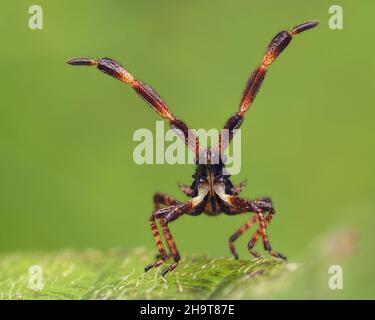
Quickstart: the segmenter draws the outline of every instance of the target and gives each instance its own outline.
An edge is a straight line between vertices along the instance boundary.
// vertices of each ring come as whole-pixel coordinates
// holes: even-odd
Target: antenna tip
[[[294,35],[298,34],[305,31],[315,27],[319,24],[319,21],[317,20],[310,20],[296,26],[291,30],[291,34]]]
[[[70,65],[75,65],[73,66],[79,65],[92,66],[97,65],[97,64],[96,60],[88,58],[72,58],[66,61],[66,63]]]

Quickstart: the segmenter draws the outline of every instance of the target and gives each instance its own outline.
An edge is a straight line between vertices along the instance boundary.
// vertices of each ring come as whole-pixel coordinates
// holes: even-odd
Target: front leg
[[[154,209],[155,210],[160,209],[161,205],[169,206],[174,205],[180,204],[182,203],[178,200],[164,193],[162,193],[156,192],[153,197]],[[156,244],[158,248],[160,247],[159,243],[159,239],[161,244],[163,244],[162,243],[160,239],[160,236],[156,223],[155,219],[150,219],[150,224],[153,231],[154,236]],[[169,253],[165,253],[165,259],[166,259],[170,258],[172,254],[171,252],[171,248],[169,247]],[[159,248],[159,252],[156,256],[158,259],[162,258]],[[161,250],[165,252],[164,247],[163,246]],[[169,243],[167,243],[168,245],[169,246]],[[164,233],[164,228],[163,231]]]
[[[180,204],[182,203],[178,200],[164,193],[156,192],[155,194],[154,192],[153,200],[154,208],[155,210],[159,209],[161,205],[169,206],[174,205]]]
[[[164,235],[166,239],[172,256],[175,262],[163,269],[160,275],[165,276],[169,272],[175,269],[178,263],[181,259],[176,246],[175,242],[169,229],[168,224],[181,216],[186,213],[192,213],[196,211],[198,206],[202,201],[204,197],[200,196],[191,199],[185,203],[173,205],[163,208],[155,210],[151,216],[150,221],[156,222],[158,219],[163,231]],[[152,227],[154,237],[157,247],[159,251],[160,259],[150,264],[145,267],[145,271],[147,271],[154,267],[158,267],[162,265],[167,258],[165,251],[162,244],[160,235],[156,227]]]
[[[237,185],[233,186],[232,190],[232,194],[238,196],[246,186],[246,181],[243,181],[241,182]]]
[[[178,186],[183,193],[189,197],[192,197],[194,191],[193,190],[191,187],[192,186],[185,185],[187,184],[179,183]]]

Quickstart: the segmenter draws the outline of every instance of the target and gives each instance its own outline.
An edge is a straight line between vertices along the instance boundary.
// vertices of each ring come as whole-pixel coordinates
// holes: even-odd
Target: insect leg
[[[244,181],[240,182],[237,186],[236,184],[232,189],[233,194],[235,195],[239,195],[246,186],[246,181]]]
[[[174,205],[180,204],[181,202],[168,195],[164,193],[158,193],[158,192],[154,194],[153,199],[154,206],[154,210],[160,209],[160,206],[163,205],[169,206]],[[169,245],[169,242],[167,242],[167,244],[169,248],[169,252],[166,256],[166,258],[170,258],[171,257],[171,253],[172,251]],[[157,258],[161,258],[160,253],[159,255],[158,253]]]
[[[256,216],[251,216],[246,223],[233,233],[230,237],[228,242],[229,244],[229,248],[231,252],[235,259],[238,259],[238,255],[234,245],[234,243],[237,239],[240,236],[255,223],[257,219]]]
[[[204,196],[197,196],[184,203],[180,204],[173,205],[163,208],[154,211],[152,215],[154,219],[160,220],[159,221],[171,252],[175,262],[163,269],[160,275],[165,276],[169,272],[175,269],[180,259],[180,255],[178,253],[176,245],[168,227],[169,223],[175,220],[185,213],[191,213],[195,211],[197,206],[199,205],[204,198]],[[157,267],[161,265],[166,260],[165,251],[161,253],[160,247],[158,247],[160,254],[162,258],[151,264],[145,267],[145,271],[147,271],[153,267]]]
[[[262,211],[258,213],[259,227],[255,234],[253,235],[248,244],[248,249],[251,254],[258,259],[259,255],[259,254],[252,249],[255,245],[260,236],[262,237],[263,241],[264,249],[271,255],[277,258],[280,258],[284,260],[288,260],[286,256],[280,253],[273,250],[272,249],[269,242],[266,231],[266,227],[268,226],[271,221],[275,212],[274,211],[272,212],[268,212],[266,217],[263,217]]]
[[[257,230],[251,238],[248,243],[248,250],[255,258],[259,258],[261,256],[254,250],[253,249],[259,238],[261,234],[260,230],[258,228]],[[268,213],[265,218],[265,222],[266,228],[271,221],[274,214]]]
[[[185,184],[179,183],[178,186],[183,193],[189,197],[191,197],[193,195],[193,191],[191,187]]]
[[[248,250],[254,257],[258,258],[261,256],[253,250],[256,242],[260,236],[262,236],[264,248],[268,253],[278,258],[286,259],[285,256],[271,249],[266,231],[266,226],[271,221],[272,217],[275,212],[272,202],[270,198],[264,198],[253,200],[244,199],[234,195],[222,194],[218,193],[219,197],[227,204],[230,206],[230,210],[225,210],[225,213],[230,215],[245,212],[256,212],[256,217],[259,222],[259,228],[251,239],[248,244]],[[230,240],[230,248],[232,253],[236,256],[236,252],[232,250],[231,237]],[[236,233],[231,236],[236,239],[241,233],[240,231],[237,236]],[[244,231],[249,228],[245,225],[242,227]],[[265,219],[263,213],[268,213]],[[248,223],[252,220],[250,219]]]
[[[173,271],[176,267],[179,261],[181,260],[180,255],[176,246],[175,242],[171,233],[168,226],[169,221],[165,218],[161,218],[160,220],[160,224],[163,230],[164,235],[166,239],[172,256],[175,262],[168,266],[163,270],[161,274],[163,277],[169,272]]]
[[[160,205],[164,205],[168,206],[180,204],[182,203],[178,200],[164,193],[162,193],[156,192],[153,197],[154,209],[156,210],[160,208]]]
[[[256,213],[260,211],[261,206],[266,207],[271,211],[272,204],[269,200],[265,201],[261,200],[251,200],[240,198],[234,195],[221,194],[220,197],[231,207],[223,211],[229,215],[235,215],[243,213],[251,212]],[[236,259],[238,259],[238,255],[235,249],[234,244],[238,237],[242,234],[254,224],[257,220],[257,216],[255,215],[250,217],[246,223],[234,233],[230,237],[228,242],[230,251]]]

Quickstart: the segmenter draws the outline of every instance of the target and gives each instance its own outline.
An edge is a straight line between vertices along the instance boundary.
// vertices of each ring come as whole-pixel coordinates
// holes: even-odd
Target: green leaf
[[[172,273],[166,275],[165,279],[160,276],[160,269],[153,269],[146,273],[142,269],[155,258],[153,254],[145,249],[140,248],[129,251],[116,249],[105,252],[94,250],[79,251],[67,250],[55,253],[23,253],[8,255],[0,255],[0,298],[5,299],[226,299],[252,298],[263,297],[271,289],[281,285],[290,272],[296,270],[295,265],[279,262],[273,259],[261,261],[251,261],[237,260],[225,258],[213,259],[206,257],[186,257]],[[30,281],[36,273],[29,273],[29,268],[36,265],[41,267],[42,273],[42,287],[37,290],[36,282]]]

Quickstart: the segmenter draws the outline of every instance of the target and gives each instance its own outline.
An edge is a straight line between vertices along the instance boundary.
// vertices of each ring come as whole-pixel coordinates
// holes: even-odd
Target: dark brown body
[[[158,94],[149,86],[142,82],[137,80],[124,68],[114,60],[107,58],[94,59],[86,58],[73,58],[67,62],[72,65],[80,65],[95,66],[103,72],[131,86],[139,96],[147,102],[149,106],[170,123],[171,127],[178,133],[188,147],[195,153],[197,161],[196,171],[193,176],[194,180],[191,186],[180,185],[181,190],[190,198],[188,201],[182,202],[159,192],[154,195],[154,210],[150,217],[150,224],[158,251],[158,260],[146,266],[145,271],[161,265],[171,256],[175,260],[161,272],[163,276],[176,268],[180,258],[175,242],[169,230],[169,223],[185,214],[196,215],[203,213],[213,216],[222,212],[229,215],[234,215],[246,213],[253,213],[244,225],[231,235],[229,239],[229,247],[234,257],[238,258],[233,242],[250,227],[258,221],[258,228],[248,243],[248,250],[256,258],[261,257],[253,249],[258,239],[262,237],[264,249],[275,258],[287,259],[284,255],[272,250],[266,232],[266,228],[275,214],[275,210],[269,198],[262,198],[254,200],[247,200],[238,196],[244,186],[244,182],[234,187],[224,169],[224,164],[221,160],[217,163],[210,160],[213,154],[222,154],[230,142],[237,129],[241,126],[246,112],[252,104],[266,75],[268,68],[280,54],[289,44],[294,36],[317,25],[318,21],[309,21],[294,27],[291,31],[285,30],[278,33],[271,41],[263,57],[262,62],[251,75],[243,92],[238,111],[228,119],[223,129],[229,130],[229,139],[225,141],[219,140],[219,145],[204,151],[200,148],[198,139],[191,132],[186,124],[180,119],[174,116],[172,112]],[[166,251],[156,221],[159,221],[169,252]],[[199,161],[203,159],[207,161]]]
[[[226,194],[231,195],[233,194],[232,187],[233,189],[233,185],[228,176],[225,176],[221,173],[225,166],[222,163],[214,165],[204,164],[197,165],[195,174],[193,176],[194,180],[191,186],[192,192],[192,197],[196,197],[200,193],[206,193],[203,200],[201,205],[196,210],[195,215],[203,212],[209,215],[216,215],[222,212],[225,212],[226,208],[225,204],[218,193],[218,189],[220,188],[219,184],[222,184]]]

